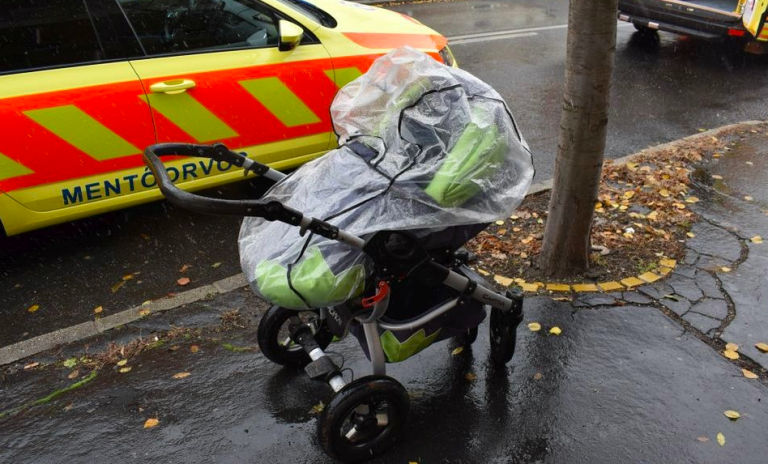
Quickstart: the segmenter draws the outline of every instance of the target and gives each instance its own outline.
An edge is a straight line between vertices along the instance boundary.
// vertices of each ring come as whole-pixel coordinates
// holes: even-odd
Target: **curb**
[[[110,330],[130,323],[152,314],[166,311],[220,294],[224,294],[248,285],[244,275],[238,274],[204,286],[182,292],[170,298],[161,299],[144,304],[104,317],[61,329],[10,345],[0,348],[0,366],[12,363],[64,344],[71,343],[95,336]]]
[[[6,365],[62,345],[75,342],[98,335],[112,329],[135,321],[153,313],[163,312],[219,294],[224,294],[248,285],[248,283],[243,274],[237,274],[205,286],[179,293],[173,297],[159,300],[131,308],[115,314],[61,329],[10,345],[0,348],[0,366]],[[746,121],[709,130],[666,143],[644,149],[637,153],[609,161],[616,165],[625,164],[640,155],[671,148],[702,137],[711,137],[738,127],[760,125],[768,121]],[[526,196],[532,195],[551,189],[554,180],[550,179],[530,185]]]

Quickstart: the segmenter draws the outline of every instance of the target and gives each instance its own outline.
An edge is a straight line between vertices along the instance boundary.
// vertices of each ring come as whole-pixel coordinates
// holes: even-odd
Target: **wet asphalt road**
[[[207,217],[187,213],[160,202],[6,239],[0,243],[0,346],[93,318],[93,309],[102,305],[105,315],[184,289],[175,282],[184,276],[191,277],[190,289],[239,272],[236,242],[239,221],[235,218]],[[728,45],[709,45],[662,33],[658,40],[640,37],[630,25],[619,27],[607,157],[618,157],[707,128],[750,119],[766,119],[765,98],[759,97],[768,82],[768,58],[745,55]],[[411,15],[451,38],[457,37],[452,49],[460,65],[493,85],[508,102],[536,156],[537,180],[550,179],[556,148],[565,45],[567,1],[517,0],[500,2],[479,1],[402,5],[391,8]],[[500,30],[537,29],[494,41],[467,35]],[[228,197],[257,196],[257,190],[244,183],[222,189]],[[113,290],[129,273],[134,276],[118,289]],[[33,314],[26,311],[32,304],[41,308]],[[191,265],[186,273],[179,272],[185,263]]]
[[[526,322],[538,320],[545,329],[535,334],[521,325],[516,356],[505,370],[492,369],[487,361],[488,343],[486,323],[472,348],[452,357],[450,342],[436,344],[403,363],[389,366],[388,373],[403,383],[411,398],[411,413],[401,440],[389,453],[370,462],[387,464],[482,463],[591,463],[762,464],[767,450],[765,426],[768,421],[766,386],[743,377],[738,367],[654,308],[630,306],[574,310],[569,304],[539,297],[527,299]],[[294,369],[279,368],[257,353],[228,351],[217,341],[202,341],[173,341],[181,348],[172,352],[168,344],[130,360],[131,373],[119,374],[116,367],[103,369],[93,382],[52,402],[1,420],[0,461],[44,463],[109,461],[113,463],[149,462],[182,463],[324,464],[333,462],[323,455],[315,437],[317,421],[311,407],[330,399],[330,390]],[[221,311],[239,307],[255,321],[259,302],[247,292],[237,291],[189,307],[130,325],[132,333],[170,326],[202,327],[215,324]],[[56,368],[39,371],[15,370],[2,382],[3,407],[13,407],[73,382],[65,378],[71,370]],[[349,338],[331,347],[359,377],[371,371],[356,340]],[[225,332],[215,335],[238,347],[253,344],[253,325],[235,334]],[[727,408],[741,411],[742,418],[733,423],[722,414]],[[68,347],[57,357],[62,359],[85,350],[86,346]],[[150,431],[142,427],[149,417],[160,419],[160,425]],[[86,348],[93,353],[105,348],[105,339]],[[556,325],[564,330],[560,336],[547,335],[548,328]],[[171,377],[180,371],[191,375],[181,381]],[[716,444],[717,433],[725,435],[725,447]],[[50,362],[50,352],[35,359]],[[197,354],[189,350],[192,343],[200,345]],[[120,339],[120,330],[108,335]]]

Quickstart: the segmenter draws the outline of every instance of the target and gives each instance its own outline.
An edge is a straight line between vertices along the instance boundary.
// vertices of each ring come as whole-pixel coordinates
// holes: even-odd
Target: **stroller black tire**
[[[280,330],[290,318],[304,312],[319,312],[315,310],[300,311],[283,308],[279,306],[271,306],[267,312],[262,316],[257,329],[257,342],[260,350],[266,358],[275,363],[284,366],[302,367],[308,364],[312,360],[299,344],[287,347],[281,343]],[[315,340],[321,349],[325,349],[333,339],[333,335],[326,325],[322,324],[315,336]]]
[[[334,395],[318,420],[318,433],[322,448],[328,455],[344,462],[353,463],[366,461],[385,451],[394,444],[403,428],[407,418],[409,407],[409,398],[406,390],[400,383],[390,377],[373,375],[356,379]],[[379,425],[377,413],[386,412],[386,424]],[[356,409],[367,404],[368,414],[360,414]],[[354,433],[353,438],[349,437],[349,433]],[[359,434],[357,441],[352,439]]]
[[[515,352],[518,321],[514,321],[509,313],[505,313],[494,307],[491,312],[490,325],[490,355],[492,363],[498,366],[505,366],[513,357]]]

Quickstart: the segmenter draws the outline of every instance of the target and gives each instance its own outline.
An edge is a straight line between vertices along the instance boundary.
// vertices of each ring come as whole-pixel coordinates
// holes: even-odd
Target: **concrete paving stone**
[[[668,298],[664,298],[659,301],[661,304],[680,316],[689,311],[691,307],[691,303],[687,300],[683,298],[679,298],[676,300]]]
[[[738,239],[731,233],[706,221],[700,221],[693,225],[692,231],[695,235],[695,237],[687,241],[688,248],[694,250],[700,254],[718,257],[731,262],[738,260],[741,253],[741,245]]]
[[[715,271],[719,270],[723,266],[731,267],[734,261],[731,261],[716,257],[706,256],[701,256],[696,265],[697,268],[704,270],[711,271]]]
[[[606,305],[611,305],[615,303],[616,299],[607,294],[591,293],[589,294],[580,295],[580,296],[574,300],[574,307],[590,307]]]
[[[694,278],[697,269],[693,266],[687,265],[679,265],[674,269],[673,274],[680,275],[689,278]]]
[[[722,299],[724,296],[718,285],[717,281],[709,272],[702,270],[697,270],[696,276],[695,278],[696,284],[706,297]]]
[[[721,321],[693,312],[689,312],[682,316],[684,320],[688,321],[691,325],[706,334],[710,331],[720,326]]]
[[[651,298],[645,295],[635,292],[624,292],[622,298],[625,302],[636,304],[648,304],[652,302]]]
[[[685,256],[683,260],[683,263],[687,265],[695,265],[697,260],[698,260],[700,255],[695,251],[690,249],[688,249]]]
[[[670,286],[664,282],[659,282],[649,285],[642,286],[638,288],[639,291],[656,300],[660,299],[667,295],[674,294],[674,289]]]
[[[674,290],[675,294],[683,297],[693,302],[700,300],[704,296],[702,291],[697,287],[695,281],[691,278],[683,277],[679,275],[673,275],[667,282]]]
[[[721,299],[710,299],[699,302],[692,306],[691,311],[698,313],[720,320],[725,319],[728,314],[728,308],[726,302]]]

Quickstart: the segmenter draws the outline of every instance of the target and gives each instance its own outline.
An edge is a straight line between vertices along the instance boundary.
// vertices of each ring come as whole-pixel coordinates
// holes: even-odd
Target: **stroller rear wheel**
[[[504,312],[496,308],[492,308],[490,320],[490,353],[492,362],[498,366],[503,366],[512,359],[515,352],[517,328],[523,319],[523,297],[522,292],[516,289],[509,289],[505,295],[513,301],[513,307],[511,310]]]
[[[299,344],[292,341],[288,329],[288,321],[293,317],[298,317],[305,322],[318,316],[319,312],[315,310],[300,311],[283,308],[279,306],[272,306],[262,317],[257,328],[257,341],[261,351],[268,360],[280,365],[302,367],[308,364],[311,360],[309,356]],[[319,321],[319,326],[314,335],[315,340],[321,349],[325,349],[333,339],[333,334],[324,322]]]
[[[405,423],[409,408],[409,397],[403,386],[395,380],[386,376],[366,376],[349,383],[341,390],[335,394],[323,412],[318,422],[318,430],[321,445],[327,454],[345,462],[359,462],[367,460],[389,448],[396,440]]]

